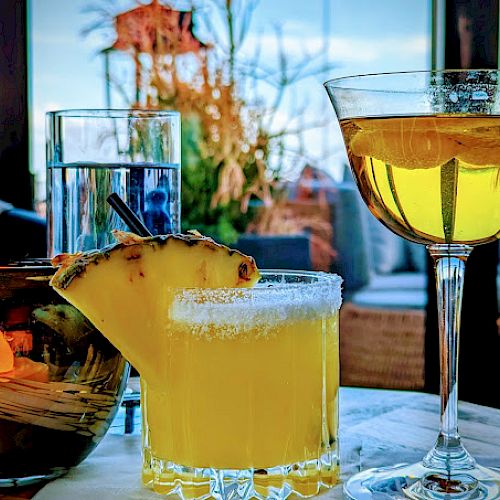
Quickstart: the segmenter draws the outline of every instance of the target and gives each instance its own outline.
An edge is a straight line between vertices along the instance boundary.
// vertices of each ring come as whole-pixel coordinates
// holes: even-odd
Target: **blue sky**
[[[273,64],[276,24],[281,27],[288,56],[292,62],[300,60],[305,54],[321,51],[325,44],[323,14],[325,10],[329,13],[328,61],[336,65],[327,77],[373,72],[427,69],[430,65],[430,0],[307,0],[260,0],[255,9],[244,50],[251,51],[258,39],[265,49],[267,64]],[[89,5],[112,5],[115,13],[135,5],[135,0],[31,0],[30,12],[31,34],[31,120],[34,137],[32,144],[32,169],[38,174],[38,199],[44,196],[44,115],[46,111],[64,108],[105,107],[103,68],[103,61],[98,52],[112,41],[103,30],[83,38],[81,32],[96,16],[85,11]],[[338,129],[321,83],[324,78],[316,76],[303,81],[294,88],[278,117],[277,127],[294,120],[291,102],[298,100],[305,102],[305,119],[328,121],[328,126],[309,131],[305,136],[306,159],[334,174],[338,173],[345,157]],[[209,0],[197,0],[196,5],[203,9],[209,4]],[[172,0],[171,5],[185,8],[186,2]],[[200,33],[205,38],[209,33]],[[267,90],[263,89],[265,99]]]

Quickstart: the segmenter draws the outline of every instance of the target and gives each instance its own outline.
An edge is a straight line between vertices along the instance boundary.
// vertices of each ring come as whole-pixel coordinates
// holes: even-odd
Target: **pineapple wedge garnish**
[[[117,243],[101,250],[75,254],[63,254],[53,258],[53,264],[59,267],[49,283],[59,294],[83,313],[134,366],[149,383],[161,379],[163,358],[161,352],[168,347],[166,334],[168,312],[175,288],[190,287],[217,288],[252,287],[259,278],[259,273],[253,258],[231,249],[197,233],[140,237],[130,233],[115,231]]]

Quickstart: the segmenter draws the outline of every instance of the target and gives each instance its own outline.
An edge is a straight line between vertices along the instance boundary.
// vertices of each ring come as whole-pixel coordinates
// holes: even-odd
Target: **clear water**
[[[47,203],[49,252],[51,256],[64,252],[74,252],[101,248],[114,242],[111,229],[129,230],[128,228],[106,201],[108,195],[115,191],[141,219],[153,234],[161,234],[180,232],[180,164],[129,163],[101,164],[80,162],[68,164],[55,163],[48,166],[47,179]]]

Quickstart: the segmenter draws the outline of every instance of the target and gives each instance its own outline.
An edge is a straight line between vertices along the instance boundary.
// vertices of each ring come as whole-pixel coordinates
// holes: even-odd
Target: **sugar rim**
[[[324,319],[339,310],[341,303],[341,278],[337,275],[319,272],[300,271],[266,270],[261,273],[264,285],[251,288],[186,288],[176,289],[175,298],[171,305],[170,317],[173,322],[188,325],[195,334],[220,337],[232,337],[257,328],[260,336],[266,335],[278,325],[295,321]]]
[[[195,302],[200,298],[207,304],[219,304],[236,301],[240,305],[245,301],[270,302],[274,297],[282,300],[291,299],[296,302],[305,302],[315,299],[319,302],[327,300],[335,308],[340,308],[341,302],[341,290],[342,278],[335,274],[317,271],[304,271],[273,269],[260,270],[261,280],[252,288],[233,288],[229,287],[211,288],[189,287],[173,287],[172,289],[179,293],[177,299],[186,302]]]
[[[340,291],[343,280],[340,276],[336,274],[319,271],[292,270],[286,269],[259,269],[261,279],[266,277],[281,276],[281,280],[289,278],[298,280],[295,282],[273,282],[270,287],[256,286],[250,288],[232,287],[223,287],[207,288],[195,286],[196,287],[170,287],[173,289],[191,291],[205,291],[209,290],[215,293],[219,290],[227,291],[232,290],[252,294],[262,294],[267,293],[271,290],[285,290],[297,288],[305,289],[304,287],[316,289],[321,288],[327,288]],[[315,280],[309,282],[297,281],[304,278]],[[255,284],[262,284],[260,280]]]

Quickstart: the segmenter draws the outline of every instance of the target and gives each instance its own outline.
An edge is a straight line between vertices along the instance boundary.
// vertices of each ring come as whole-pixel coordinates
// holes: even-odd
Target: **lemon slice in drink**
[[[76,307],[119,349],[149,383],[154,384],[155,380],[161,380],[163,360],[161,354],[167,348],[165,330],[168,326],[169,308],[173,298],[175,288],[192,287],[214,288],[223,287],[251,287],[260,277],[253,258],[231,249],[195,232],[184,235],[166,235],[142,238],[132,234],[116,231],[117,243],[100,251],[56,256],[52,263],[59,266],[50,283],[59,294]]]
[[[428,131],[401,127],[400,130],[383,129],[379,130],[369,130],[359,129],[350,141],[350,148],[353,155],[361,157],[370,157],[384,162],[392,166],[409,169],[421,169],[430,168],[442,165],[454,157],[459,148],[458,144],[451,138],[446,135],[432,129]]]

